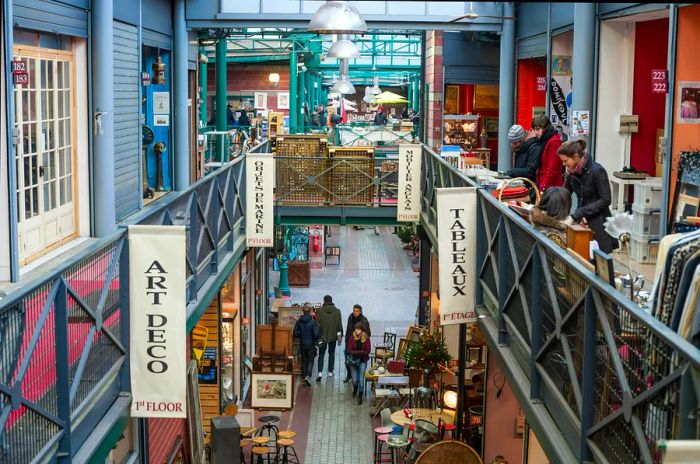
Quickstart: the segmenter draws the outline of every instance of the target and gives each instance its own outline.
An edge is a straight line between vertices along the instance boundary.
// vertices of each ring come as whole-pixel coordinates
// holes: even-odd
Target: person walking
[[[303,315],[299,318],[295,324],[293,332],[293,336],[300,339],[301,361],[301,375],[304,382],[309,386],[311,385],[311,377],[313,368],[313,364],[316,354],[316,346],[321,336],[319,325],[311,315],[311,305],[303,305]]]
[[[352,312],[349,316],[347,321],[345,337],[346,341],[346,345],[345,354],[346,358],[345,362],[347,373],[346,377],[343,382],[347,384],[351,379],[350,367],[348,363],[348,359],[347,344],[350,339],[355,326],[358,323],[362,323],[365,331],[370,338],[371,336],[371,331],[369,321],[363,314],[361,305],[355,304]]]
[[[618,240],[605,231],[605,220],[611,216],[610,206],[611,202],[611,189],[607,173],[604,167],[592,160],[586,149],[586,142],[580,139],[563,143],[558,150],[559,158],[566,168],[566,180],[564,188],[571,193],[576,193],[577,201],[577,206],[574,212],[565,220],[566,224],[581,222],[587,225],[592,231],[600,249],[606,253],[610,253],[619,246]]]
[[[329,357],[328,366],[328,376],[332,378],[334,374],[335,354],[336,343],[340,345],[343,334],[341,314],[340,310],[334,305],[330,295],[325,295],[323,304],[318,313],[318,320],[321,334],[321,338],[319,350],[317,383],[321,381],[325,354],[327,348]]]
[[[364,329],[364,325],[361,321],[355,324],[354,329],[347,343],[348,359],[353,385],[353,397],[357,397],[358,404],[362,404],[364,393],[364,377],[367,363],[371,348],[370,338]]]

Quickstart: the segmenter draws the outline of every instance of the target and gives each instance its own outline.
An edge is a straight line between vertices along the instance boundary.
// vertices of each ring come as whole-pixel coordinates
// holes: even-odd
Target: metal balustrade
[[[367,124],[354,124],[339,124],[334,129],[334,133],[335,143],[340,146],[391,146],[395,147],[401,144],[407,144],[412,143],[417,134],[414,130],[406,131],[395,130],[394,127],[399,127],[399,125],[376,126]]]
[[[41,278],[25,283],[0,301],[0,464],[19,464],[49,460],[57,455],[68,457],[78,449],[121,391],[130,391],[126,361],[128,346],[128,251],[125,226],[129,224],[182,224],[187,226],[187,318],[206,308],[200,303],[217,291],[245,249],[244,224],[245,157],[240,157],[195,183],[187,191],[170,193],[124,222],[115,234],[92,244]],[[253,150],[263,152],[270,151],[267,141]]]
[[[662,462],[657,442],[662,439],[700,439],[698,399],[700,391],[700,351],[663,324],[639,308],[574,258],[493,197],[487,190],[478,193],[478,279],[477,298],[480,326],[511,380],[511,385],[550,458],[557,462],[646,463]],[[474,185],[431,151],[424,147],[423,166],[425,175],[422,219],[426,230],[437,248],[435,188]]]

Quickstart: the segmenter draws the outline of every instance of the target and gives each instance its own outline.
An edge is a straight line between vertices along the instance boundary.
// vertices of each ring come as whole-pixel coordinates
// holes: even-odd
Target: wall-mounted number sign
[[[14,85],[29,85],[29,75],[26,66],[26,62],[19,60],[13,60],[11,65],[13,80]]]
[[[653,69],[651,72],[652,89],[652,93],[664,93],[664,94],[668,92],[668,85],[667,70],[663,69]]]

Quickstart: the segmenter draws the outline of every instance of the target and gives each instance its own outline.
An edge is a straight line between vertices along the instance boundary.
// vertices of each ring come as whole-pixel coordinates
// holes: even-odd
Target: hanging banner
[[[476,322],[475,303],[477,271],[475,262],[476,250],[476,218],[477,206],[476,189],[471,187],[466,188],[437,188],[437,220],[439,267],[440,321],[442,325]]]
[[[149,226],[133,225],[128,227],[129,259],[130,347],[130,367],[132,394],[131,417],[186,418],[186,410],[186,238],[184,226]]]
[[[251,247],[272,247],[274,232],[273,212],[274,160],[272,154],[246,154],[246,246]]]
[[[399,144],[399,151],[398,192],[397,221],[402,222],[417,222],[420,220],[421,200],[420,190],[421,174],[421,146],[417,144]]]

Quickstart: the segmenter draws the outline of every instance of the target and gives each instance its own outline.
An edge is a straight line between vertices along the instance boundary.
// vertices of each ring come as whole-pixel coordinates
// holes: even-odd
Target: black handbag
[[[354,355],[350,354],[347,355],[347,359],[346,361],[349,366],[357,367],[361,364],[361,359],[358,357]]]

